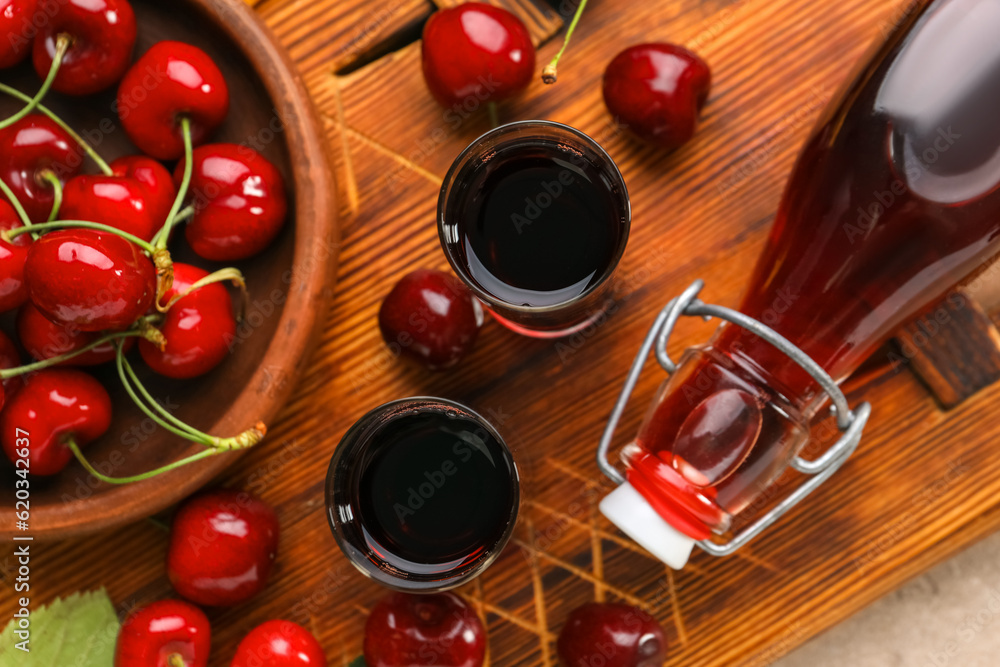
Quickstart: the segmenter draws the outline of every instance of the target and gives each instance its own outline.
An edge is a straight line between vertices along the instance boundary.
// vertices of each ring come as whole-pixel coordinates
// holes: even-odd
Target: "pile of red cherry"
[[[140,357],[156,372],[175,378],[197,377],[224,360],[235,329],[231,299],[222,282],[244,282],[236,269],[207,270],[172,262],[166,248],[174,226],[186,221],[184,237],[197,255],[211,261],[236,261],[263,251],[278,232],[286,215],[285,189],[276,168],[249,147],[204,143],[228,114],[228,91],[220,70],[204,52],[190,45],[161,41],[132,65],[137,26],[127,0],[0,0],[0,67],[12,67],[29,55],[43,84],[34,98],[0,83],[0,91],[24,101],[23,109],[0,125],[0,313],[17,309],[18,340],[36,362],[22,367],[16,344],[0,333],[0,367],[8,402],[0,414],[0,444],[19,468],[37,475],[56,474],[74,454],[84,462],[79,447],[101,436],[110,424],[111,401],[100,383],[75,367],[114,362],[129,393],[155,421],[176,434],[204,444],[206,454],[251,444],[264,435],[262,425],[230,439],[210,436],[179,422],[147,395],[125,355],[137,338]],[[273,510],[251,495],[224,490],[195,496],[174,517],[167,559],[167,575],[182,600],[161,600],[134,612],[122,627],[116,651],[116,667],[206,667],[210,642],[209,620],[195,604],[213,607],[240,604],[264,589],[278,550],[278,522]],[[534,75],[535,52],[524,24],[511,13],[479,2],[435,12],[423,30],[423,73],[433,95],[445,107],[503,99],[524,90]],[[670,44],[642,44],[620,53],[604,72],[604,99],[617,121],[652,143],[674,150],[690,139],[710,87],[710,69],[694,53]],[[396,593],[376,605],[367,623],[363,653],[369,667],[422,665],[477,667],[484,662],[486,643],[482,621],[462,598],[451,593],[419,596]],[[470,351],[483,318],[472,296],[456,277],[436,271],[420,271],[405,277],[385,299],[378,319],[384,337],[435,370],[452,366]],[[666,651],[662,629],[650,615],[626,605],[595,603],[574,610],[559,636],[558,651],[565,664],[640,667],[661,664]],[[90,95],[119,82],[117,108],[123,128],[142,154],[107,163],[72,130],[40,103],[50,89],[65,95]],[[251,631],[238,647],[232,666],[310,667],[327,664],[322,650],[310,632],[289,621],[269,621]],[[38,35],[17,40],[18,30],[40,12],[47,16]],[[102,174],[81,174],[81,152],[91,157]],[[30,452],[17,437],[20,429],[32,431]],[[165,73],[165,79],[149,86],[145,77],[149,71]],[[178,161],[172,176],[161,161]]]
[[[143,362],[163,377],[186,379],[205,374],[227,358],[238,325],[226,281],[245,289],[242,275],[235,267],[210,271],[171,260],[168,245],[175,227],[186,222],[183,235],[195,254],[211,262],[239,261],[263,251],[280,231],[287,213],[285,186],[276,167],[248,146],[205,143],[227,116],[230,102],[227,84],[217,64],[200,48],[179,42],[159,41],[132,63],[138,25],[128,0],[0,0],[0,68],[13,67],[29,56],[42,83],[34,97],[1,83],[0,93],[14,98],[23,106],[0,125],[0,312],[16,311],[17,340],[34,361],[23,366],[16,344],[0,331],[0,407],[0,444],[21,475],[54,475],[75,455],[95,476],[110,482],[135,481],[165,469],[118,480],[98,474],[84,459],[79,448],[104,434],[111,422],[111,400],[103,385],[79,368],[113,362],[130,396],[151,419],[173,433],[206,446],[194,459],[253,444],[265,435],[262,423],[230,439],[204,434],[176,419],[145,392],[126,354],[136,343]],[[51,90],[66,96],[88,96],[118,84],[115,108],[125,133],[142,154],[120,157],[109,164],[75,131],[42,103]],[[100,173],[82,172],[87,155]],[[162,162],[176,162],[172,174]],[[30,447],[25,446],[24,431],[30,432]]]
[[[535,51],[527,28],[519,18],[507,10],[478,2],[469,2],[435,12],[423,27],[422,70],[427,87],[440,105],[461,114],[464,109],[509,98],[525,90],[534,77]],[[707,101],[711,86],[711,71],[705,61],[688,49],[673,44],[649,43],[626,48],[609,63],[603,76],[603,99],[617,125],[626,127],[643,140],[667,150],[677,149],[692,139],[700,112]],[[460,281],[442,271],[420,270],[404,276],[384,300],[378,319],[385,342],[434,371],[454,366],[471,351],[482,322],[472,294]],[[542,76],[549,82],[554,81],[554,64],[562,54],[561,50]]]
[[[167,577],[181,599],[160,600],[133,611],[124,623],[117,639],[114,667],[206,667],[209,659],[211,630],[209,619],[198,605],[211,608],[230,607],[247,602],[266,587],[277,556],[280,526],[274,509],[250,493],[233,490],[216,490],[195,495],[179,507],[172,521],[166,560]],[[363,659],[366,667],[481,667],[486,656],[486,633],[478,615],[464,599],[453,593],[426,595],[391,593],[373,608],[365,627]],[[558,653],[567,666],[600,664],[606,667],[657,667],[665,658],[664,632],[654,618],[640,609],[621,604],[591,602],[571,613],[558,638]],[[324,667],[328,664],[323,650],[310,631],[289,620],[270,620],[252,629],[238,646],[230,667]]]

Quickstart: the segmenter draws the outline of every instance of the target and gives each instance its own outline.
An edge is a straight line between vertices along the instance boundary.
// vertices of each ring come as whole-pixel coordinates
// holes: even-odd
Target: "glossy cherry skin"
[[[53,90],[70,95],[89,95],[108,88],[120,80],[130,65],[137,34],[136,18],[128,0],[39,0],[39,11],[45,14],[48,18],[34,42],[33,63],[37,74],[43,79],[47,76],[57,49],[57,39],[60,34],[67,34],[72,40],[52,85]]]
[[[279,538],[278,518],[273,509],[257,497],[244,492],[229,490],[216,490],[194,496],[181,506],[173,520],[166,562],[167,575],[175,590],[186,599],[204,606],[230,606],[244,602],[260,592],[266,585],[277,554]]]
[[[170,171],[159,162],[144,155],[133,155],[122,157],[112,161],[109,165],[114,175],[118,177],[133,180],[146,187],[148,195],[146,200],[147,208],[151,213],[154,219],[159,221],[159,227],[164,223],[169,214],[177,194]]]
[[[649,43],[630,47],[615,57],[604,72],[603,93],[605,104],[613,116],[637,135],[653,144],[669,150],[679,148],[694,135],[699,114],[709,95],[711,86],[711,72],[709,66],[695,53],[677,45]]]
[[[589,603],[578,608],[571,613],[560,633],[557,646],[559,655],[564,664],[573,666],[599,664],[609,667],[661,667],[666,657],[666,645],[662,629],[656,620],[644,611],[624,604],[606,603]]]
[[[19,200],[32,222],[39,223],[47,220],[51,212],[54,194],[51,186],[41,180],[42,172],[52,171],[63,184],[81,170],[83,159],[80,150],[72,138],[54,122],[44,115],[32,113],[8,127],[0,131],[0,176]]]
[[[194,46],[178,42],[164,41],[153,45],[126,73],[119,87],[116,105],[123,126],[130,139],[144,153],[159,160],[175,160],[185,155],[180,116],[190,118],[193,145],[200,145],[224,121],[229,108],[229,91],[221,71],[204,51]]]
[[[473,347],[483,320],[482,308],[465,285],[455,277],[445,272],[421,269],[410,273],[401,278],[385,298],[379,312],[379,326],[384,339],[391,349],[420,362],[432,370],[442,370],[455,366],[470,352]]]
[[[136,182],[111,176],[95,175],[81,175],[75,177],[66,183],[60,217],[67,220],[82,220],[106,224],[148,241],[152,239],[162,221],[157,221],[149,210],[145,200],[145,188]]]
[[[17,314],[16,327],[19,341],[31,357],[38,361],[64,355],[87,346],[103,336],[101,332],[83,332],[54,323],[44,316],[32,303],[28,302],[21,307]],[[64,366],[93,366],[109,362],[116,357],[116,348],[114,342],[107,342],[60,364]],[[125,338],[124,344],[127,351],[134,343],[134,338]]]
[[[197,148],[193,154],[193,167],[189,200],[196,212],[185,228],[185,237],[192,249],[201,257],[214,261],[235,261],[253,256],[267,247],[283,226],[287,212],[287,202],[283,178],[273,164],[251,148],[232,144],[212,144]],[[175,184],[180,185],[186,161],[181,159],[174,172]]]
[[[27,300],[28,294],[24,279],[24,267],[31,240],[31,235],[26,233],[15,237],[9,242],[0,240],[0,312],[6,312],[17,308]],[[14,209],[6,201],[0,200],[0,230],[7,231],[23,226]]]
[[[145,362],[158,374],[177,379],[193,378],[212,370],[228,356],[230,343],[235,339],[236,323],[229,294],[222,283],[213,283],[201,287],[180,299],[171,307],[158,327],[168,342],[163,350],[144,339],[139,344],[140,352]],[[174,262],[174,282],[162,299],[162,303],[168,303],[175,295],[183,293],[209,273],[195,266]]]
[[[535,52],[528,30],[518,17],[506,10],[480,2],[467,2],[455,7],[436,11],[424,25],[422,43],[422,69],[425,81],[434,98],[443,106],[449,108],[461,107],[470,112],[487,102],[506,99],[525,89],[532,80],[535,66]]]
[[[30,445],[26,450],[31,475],[48,476],[58,474],[74,456],[64,443],[71,437],[81,448],[104,434],[110,426],[112,406],[108,393],[96,379],[79,370],[64,368],[48,368],[35,373],[25,380],[24,386],[8,400],[0,416],[0,443],[9,459],[15,462],[25,453],[23,445],[24,432],[28,431]]]
[[[0,369],[6,369],[15,368],[21,365],[21,360],[19,351],[13,341],[4,333],[0,330]],[[23,383],[21,376],[4,379],[0,385],[0,408],[1,410],[6,400],[8,400],[22,387]]]
[[[162,226],[172,206],[176,192],[171,174],[162,164],[146,156],[126,156],[116,160],[109,165],[113,172],[113,176],[97,175],[81,175],[68,180],[65,186],[60,218],[68,220],[83,220],[104,223],[149,241]]]
[[[153,305],[156,287],[156,277],[152,262],[133,244],[111,233],[78,228],[49,232],[31,244],[25,266],[25,276],[30,299],[46,317],[55,322],[84,332],[127,329]]]
[[[211,633],[209,620],[199,608],[180,600],[162,600],[136,610],[124,622],[119,632],[115,654],[114,667],[196,667],[207,667],[209,657]]]
[[[372,611],[366,624],[364,640],[364,658],[368,667],[409,667],[419,665],[433,665],[437,667],[478,667],[484,663],[486,647],[485,631],[479,618],[470,606],[460,597],[452,593],[421,595],[394,592],[378,603]]]
[[[0,70],[16,65],[26,58],[31,51],[31,47],[34,31],[32,20],[35,15],[38,0],[0,0],[0,35],[4,36],[0,40]]]
[[[327,661],[323,649],[311,633],[301,626],[293,622],[281,620],[272,620],[257,626],[238,645],[231,667],[327,667]]]

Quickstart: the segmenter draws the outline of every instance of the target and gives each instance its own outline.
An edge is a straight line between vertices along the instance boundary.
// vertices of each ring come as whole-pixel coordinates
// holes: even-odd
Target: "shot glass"
[[[518,333],[537,338],[554,338],[573,334],[599,319],[610,303],[611,279],[626,248],[632,218],[625,182],[610,156],[591,138],[572,127],[551,121],[533,120],[508,123],[477,138],[457,157],[444,179],[438,202],[438,227],[441,245],[453,269],[498,321]]]
[[[418,397],[389,402],[369,412],[348,430],[333,455],[327,475],[326,498],[329,522],[339,547],[358,570],[387,587],[410,592],[435,592],[454,588],[479,575],[497,557],[511,535],[519,508],[519,477],[511,452],[496,429],[483,417],[463,405],[440,398]]]

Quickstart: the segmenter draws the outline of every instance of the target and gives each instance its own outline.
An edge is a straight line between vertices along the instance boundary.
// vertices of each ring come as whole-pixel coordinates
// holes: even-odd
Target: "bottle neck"
[[[754,334],[736,325],[725,323],[718,328],[711,342],[711,348],[718,358],[727,360],[738,374],[754,385],[766,389],[767,394],[794,407],[797,412],[809,419],[826,401],[826,396],[819,384],[789,356]],[[829,372],[824,365],[828,360],[812,358]],[[831,373],[837,381],[836,375]]]
[[[701,540],[692,523],[716,532],[725,531],[733,515],[741,510],[786,467],[808,439],[808,426],[797,405],[804,399],[739,356],[735,357],[713,345],[687,351],[675,373],[662,389],[637,436],[636,447],[627,448],[624,454],[629,467],[629,480],[675,528]]]

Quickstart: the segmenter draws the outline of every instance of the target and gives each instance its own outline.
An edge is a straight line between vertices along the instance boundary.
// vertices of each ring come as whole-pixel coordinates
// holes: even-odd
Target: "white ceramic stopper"
[[[624,483],[602,500],[599,507],[602,513],[613,523],[637,543],[672,568],[679,570],[685,566],[695,543],[694,539],[677,530],[662,518],[638,491],[628,483]]]

